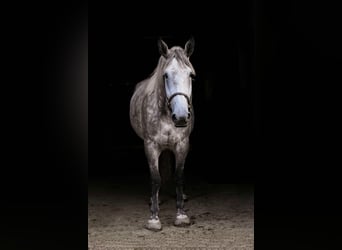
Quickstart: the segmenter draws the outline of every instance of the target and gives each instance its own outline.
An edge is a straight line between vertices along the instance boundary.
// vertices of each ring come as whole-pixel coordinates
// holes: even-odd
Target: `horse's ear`
[[[190,57],[192,54],[194,50],[194,48],[195,42],[193,37],[192,37],[186,42],[185,47],[185,55],[186,53],[187,57]]]
[[[166,43],[161,39],[159,39],[158,42],[159,53],[164,57],[166,58],[168,54],[168,47]]]

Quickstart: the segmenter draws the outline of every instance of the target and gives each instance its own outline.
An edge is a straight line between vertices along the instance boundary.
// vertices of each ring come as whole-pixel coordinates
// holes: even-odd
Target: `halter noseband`
[[[168,98],[167,99],[167,105],[170,110],[171,110],[171,102],[174,97],[178,95],[181,95],[185,97],[187,101],[188,105],[188,108],[190,112],[191,110],[191,101],[189,97],[189,96],[184,93],[180,92],[177,92],[173,94]]]

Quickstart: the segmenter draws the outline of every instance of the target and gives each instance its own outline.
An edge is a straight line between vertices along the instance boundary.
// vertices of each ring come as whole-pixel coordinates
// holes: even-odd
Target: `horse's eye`
[[[168,79],[168,76],[166,72],[163,76],[163,77],[165,80]]]
[[[191,81],[195,81],[195,75],[191,73],[190,76],[190,78],[193,80]]]

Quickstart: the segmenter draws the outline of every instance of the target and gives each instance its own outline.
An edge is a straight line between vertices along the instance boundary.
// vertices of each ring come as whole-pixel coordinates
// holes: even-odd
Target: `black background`
[[[255,248],[309,249],[316,247],[335,250],[341,222],[339,198],[339,147],[340,135],[339,86],[341,82],[341,56],[338,7],[331,4],[285,2],[277,4],[265,1],[247,1],[233,4],[174,4],[148,6],[144,3],[127,3],[127,7],[114,3],[107,5],[92,3],[89,15],[89,77],[88,102],[84,101],[84,67],[83,46],[87,47],[88,7],[83,3],[52,2],[48,4],[28,3],[18,11],[17,6],[8,6],[9,17],[4,16],[4,50],[2,114],[3,154],[1,193],[2,219],[1,248],[6,249],[87,249],[87,179],[110,175],[126,177],[143,174],[148,170],[140,147],[141,143],[129,126],[128,105],[135,83],[147,77],[156,65],[158,57],[156,41],[160,36],[170,45],[183,45],[190,36],[194,36],[196,43],[192,61],[198,75],[194,87],[194,101],[196,116],[195,130],[191,138],[192,147],[187,164],[186,176],[196,175],[210,182],[238,183],[243,182],[255,183]]]
[[[186,170],[188,177],[197,176],[213,182],[253,182],[256,162],[259,152],[258,144],[262,131],[260,85],[255,78],[255,29],[253,7],[251,3],[243,6],[237,5],[220,6],[216,6],[214,10],[208,9],[208,13],[216,10],[215,14],[204,18],[203,13],[194,11],[176,12],[176,6],[170,8],[170,19],[159,15],[155,16],[149,11],[137,11],[134,15],[120,16],[111,14],[113,8],[100,8],[95,10],[97,19],[91,27],[95,35],[90,37],[90,43],[94,50],[90,52],[91,61],[89,101],[90,129],[90,141],[89,146],[92,153],[90,157],[89,176],[121,175],[126,176],[149,174],[147,163],[144,157],[143,143],[134,132],[129,121],[129,102],[136,84],[149,76],[157,65],[159,57],[157,44],[158,38],[162,38],[171,47],[176,45],[184,47],[187,40],[193,35],[195,42],[195,51],[191,58],[197,76],[193,86],[193,98],[195,114],[195,128],[191,136],[191,150],[187,160]],[[125,26],[117,24],[125,21]]]

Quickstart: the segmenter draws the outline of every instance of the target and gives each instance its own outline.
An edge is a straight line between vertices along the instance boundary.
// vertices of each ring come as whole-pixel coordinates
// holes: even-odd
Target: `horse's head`
[[[167,43],[159,39],[158,45],[160,54],[164,57],[165,61],[162,74],[164,82],[167,104],[171,112],[171,117],[176,127],[183,127],[187,126],[192,114],[192,81],[195,74],[194,69],[189,60],[190,57],[194,49],[194,40],[190,39],[185,45],[185,48],[175,47],[168,49]]]

